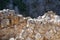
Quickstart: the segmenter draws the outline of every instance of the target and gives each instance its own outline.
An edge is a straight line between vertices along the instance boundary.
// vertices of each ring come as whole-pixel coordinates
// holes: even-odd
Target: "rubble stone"
[[[16,14],[14,10],[9,10],[9,9],[7,10],[5,9],[5,10],[2,10],[0,11],[0,40],[60,40],[60,19],[59,18],[60,18],[60,16],[57,15],[54,12],[51,11],[49,11],[47,13],[42,16],[40,16],[36,18],[31,18],[31,17],[24,17],[22,15],[19,14]],[[7,14],[7,15],[6,15]],[[6,17],[5,16],[6,16]]]

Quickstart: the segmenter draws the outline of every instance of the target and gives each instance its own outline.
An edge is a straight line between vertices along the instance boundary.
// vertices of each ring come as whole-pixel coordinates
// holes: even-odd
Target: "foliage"
[[[0,0],[0,9],[2,9],[6,8],[6,6],[9,1],[10,0]]]
[[[26,12],[26,6],[27,8],[26,3],[25,5],[22,1],[24,0],[14,0],[13,4],[16,6],[17,5],[19,9],[19,11],[25,16],[29,14],[27,13]]]

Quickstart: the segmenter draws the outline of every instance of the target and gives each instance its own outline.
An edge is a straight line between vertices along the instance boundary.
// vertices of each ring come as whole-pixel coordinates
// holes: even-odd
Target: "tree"
[[[0,10],[6,8],[7,3],[8,5],[9,0],[0,0]]]
[[[21,1],[23,0],[14,0],[14,5],[17,5],[21,13],[23,13],[23,16],[26,12],[26,5]]]

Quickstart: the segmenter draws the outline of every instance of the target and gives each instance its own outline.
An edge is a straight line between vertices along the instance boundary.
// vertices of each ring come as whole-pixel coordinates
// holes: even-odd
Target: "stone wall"
[[[8,10],[4,9],[6,10],[1,10],[0,13],[0,40],[60,40],[60,16],[56,15],[53,11],[49,11],[42,16],[40,16],[36,18],[26,17],[21,16],[23,15],[17,14],[16,14],[14,10],[12,10],[6,9]]]

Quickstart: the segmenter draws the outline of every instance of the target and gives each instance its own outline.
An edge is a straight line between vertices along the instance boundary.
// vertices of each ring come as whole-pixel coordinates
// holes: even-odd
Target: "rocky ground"
[[[16,14],[14,10],[4,9],[6,10],[1,10],[0,13],[0,40],[60,40],[60,16],[56,15],[57,14],[52,11],[49,11],[42,16],[40,16],[36,18],[26,17],[21,16],[23,15],[17,14]]]

